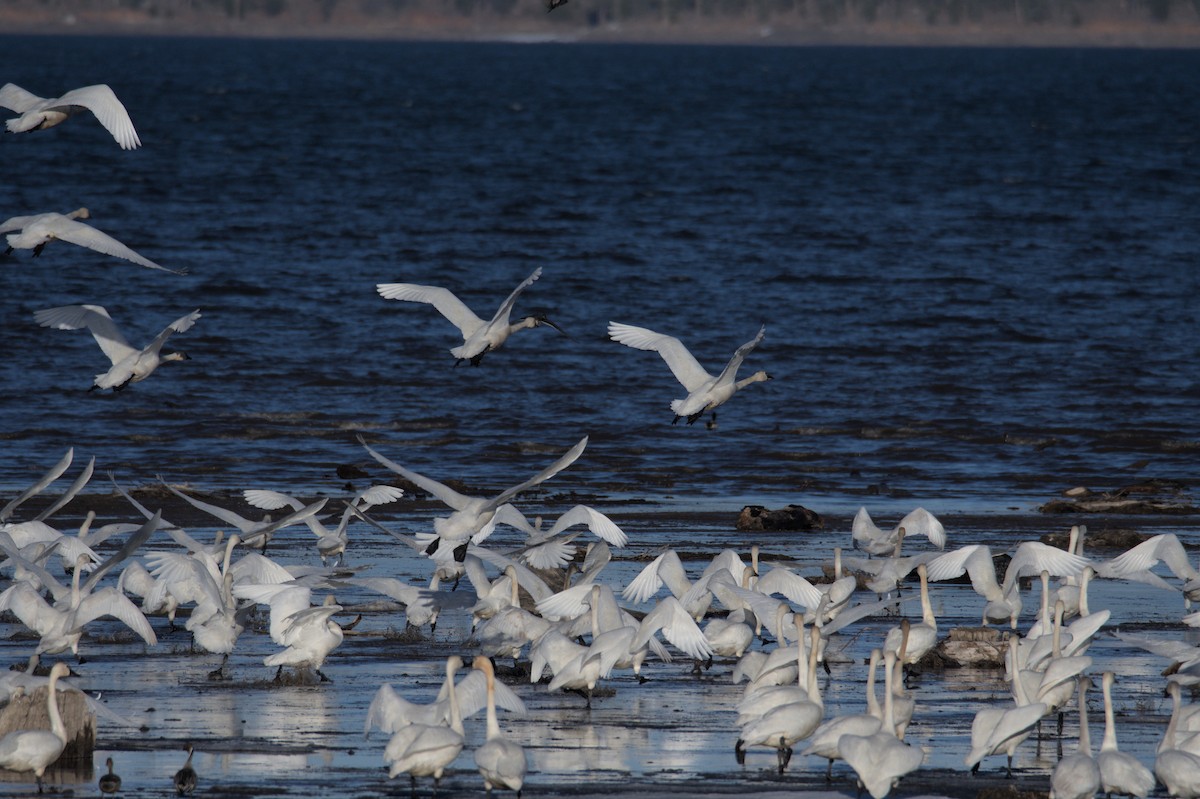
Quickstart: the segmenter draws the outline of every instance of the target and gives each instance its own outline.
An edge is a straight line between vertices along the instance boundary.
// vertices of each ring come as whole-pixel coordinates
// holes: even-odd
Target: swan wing
[[[158,352],[173,333],[181,333],[190,329],[201,316],[199,309],[177,319],[169,325],[146,347],[146,351],[151,352]]]
[[[395,486],[382,484],[370,486],[355,494],[354,504],[364,510],[376,505],[389,504],[401,498],[404,494],[403,489]]]
[[[417,706],[397,694],[392,685],[384,683],[376,692],[369,706],[363,729],[364,738],[368,737],[371,730],[377,728],[386,733],[391,734],[413,722],[412,709]]]
[[[22,88],[11,83],[6,83],[0,90],[0,106],[20,114],[22,114],[48,101],[44,98],[41,98]]]
[[[918,536],[926,537],[933,544],[940,549],[944,549],[946,542],[946,533],[943,525],[935,516],[923,508],[917,508],[909,513],[899,522],[898,527],[904,527],[907,537]]]
[[[690,394],[713,378],[700,364],[679,339],[644,328],[620,323],[610,322],[607,333],[613,340],[635,349],[654,351],[660,354],[676,378]]]
[[[124,259],[142,266],[181,275],[186,274],[186,270],[177,270],[164,267],[144,257],[111,236],[87,224],[63,216],[54,220],[48,228],[55,238],[108,255]]]
[[[763,594],[780,594],[784,596],[791,602],[813,610],[821,601],[823,594],[818,588],[805,578],[781,567],[773,567],[767,574],[760,578],[755,587],[757,591]]]
[[[660,573],[660,569],[679,572],[686,581],[686,575],[677,554],[672,550],[668,550],[645,566],[639,573],[622,591],[622,597],[636,604],[640,604],[649,600],[663,585],[663,579]]]
[[[87,580],[80,588],[83,593],[90,593],[105,575],[129,557],[148,540],[151,536],[161,525],[161,511],[156,511],[151,518],[133,533],[118,550],[106,560],[95,568]]]
[[[535,601],[540,601],[554,593],[540,577],[524,565],[515,560],[483,547],[474,546],[468,551],[482,560],[502,570],[510,566],[514,569],[519,585],[526,590]]]
[[[575,462],[587,446],[589,436],[584,436],[581,440],[556,461],[525,482],[504,491],[488,502],[492,507],[496,507],[520,493],[549,479]]]
[[[485,323],[453,293],[446,288],[405,283],[377,283],[377,292],[386,299],[390,299],[423,303],[431,305],[460,330],[465,341]]]
[[[0,523],[10,517],[17,507],[30,498],[37,495],[64,473],[70,465],[73,459],[73,448],[68,448],[63,457],[37,481],[16,498],[5,505],[0,511]]]
[[[28,628],[41,636],[53,631],[56,625],[59,612],[46,603],[37,590],[24,581],[13,584],[0,595],[0,611],[11,611]]]
[[[408,480],[423,490],[431,494],[450,507],[456,510],[463,510],[473,499],[462,494],[437,481],[407,469],[385,457],[368,445],[360,436],[359,441],[373,458],[382,465]]]
[[[515,302],[522,292],[536,281],[540,276],[542,272],[542,267],[537,267],[534,272],[517,286],[510,294],[498,309],[491,320],[491,324],[507,324],[513,307]]]
[[[712,648],[704,634],[679,601],[673,597],[664,597],[653,610],[645,616],[629,649],[634,651],[646,645],[649,639],[657,632],[661,630],[665,638],[673,645],[693,658],[699,660],[704,660],[712,654]]]
[[[62,496],[51,505],[36,516],[34,521],[44,521],[67,504],[87,485],[94,473],[95,463],[95,456],[93,456],[77,478]],[[104,539],[98,539],[88,536],[88,544],[95,544]]]
[[[546,570],[560,569],[565,568],[574,555],[576,546],[572,543],[577,534],[562,538],[558,538],[524,549],[520,555],[531,568]]]
[[[760,328],[754,339],[739,346],[715,381],[719,384],[733,382],[744,360],[749,354],[761,341],[765,334],[765,325]]]
[[[1126,577],[1137,572],[1148,571],[1160,562],[1164,562],[1176,577],[1186,580],[1196,579],[1200,574],[1189,562],[1186,550],[1174,534],[1161,534],[1153,537],[1137,545],[1116,558],[1103,565],[1099,571],[1100,575],[1106,577]]]
[[[71,622],[72,629],[79,629],[94,620],[103,616],[109,616],[119,619],[134,631],[149,645],[156,645],[157,638],[144,613],[124,595],[110,587],[93,593],[82,600]]]
[[[627,545],[627,536],[609,517],[585,505],[576,505],[558,518],[546,537],[551,537],[571,527],[584,523],[592,533],[609,544],[619,548]]]
[[[965,573],[969,574],[974,590],[989,600],[1001,598],[1002,594],[999,583],[996,579],[995,568],[991,551],[987,546],[978,544],[965,546],[938,556],[927,563],[927,580],[933,582],[954,579],[961,576]]]
[[[261,489],[249,489],[243,491],[243,496],[247,503],[255,507],[266,510],[276,510],[286,507],[296,510],[303,510],[303,504],[295,498],[277,491]]]
[[[194,498],[178,490],[169,484],[159,475],[160,482],[172,493],[189,503],[194,507],[211,515],[227,524],[237,527],[244,534],[256,532],[259,525],[232,511]]]
[[[56,329],[71,330],[86,328],[91,332],[97,343],[113,364],[117,364],[131,355],[136,355],[139,351],[130,345],[118,329],[105,308],[97,305],[72,305],[40,310],[34,313],[35,320],[42,326]]]
[[[141,144],[127,110],[107,84],[98,84],[71,90],[53,102],[53,107],[77,106],[88,109],[114,138],[122,148],[127,150],[136,149]]]
[[[1047,571],[1052,576],[1078,576],[1090,562],[1085,558],[1036,541],[1027,541],[1019,545],[1009,564],[1002,587],[1006,594],[1019,577],[1032,575]]]

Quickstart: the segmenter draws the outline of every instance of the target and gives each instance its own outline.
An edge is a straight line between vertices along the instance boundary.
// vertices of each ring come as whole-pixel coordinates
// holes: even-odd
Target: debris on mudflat
[[[1187,515],[1200,513],[1200,508],[1193,504],[1187,495],[1184,483],[1179,481],[1154,478],[1110,491],[1095,493],[1083,487],[1075,487],[1064,492],[1064,498],[1050,501],[1038,508],[1040,512],[1050,514],[1090,513]]]
[[[950,630],[948,636],[940,641],[935,648],[927,657],[928,663],[923,659],[921,666],[931,669],[946,668],[1004,668],[1006,656],[1008,652],[1008,633],[993,627],[957,627]]]
[[[760,505],[747,505],[741,510],[736,525],[736,530],[749,531],[806,531],[824,529],[823,521],[819,514],[800,505],[791,504],[779,510],[770,510]]]

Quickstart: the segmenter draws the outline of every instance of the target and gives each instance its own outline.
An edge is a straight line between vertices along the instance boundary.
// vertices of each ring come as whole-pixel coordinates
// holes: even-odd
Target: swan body
[[[513,306],[519,295],[539,278],[543,270],[539,267],[512,292],[489,321],[481,319],[447,288],[404,283],[377,283],[377,291],[383,298],[431,304],[462,333],[464,343],[449,350],[459,363],[466,360],[476,367],[486,354],[498,348],[516,331],[545,325],[559,329],[543,315],[530,316],[510,325],[509,320]]]
[[[488,658],[479,656],[475,658],[473,666],[486,677],[487,697],[487,723],[486,742],[476,749],[474,757],[476,765],[484,781],[485,788],[489,793],[495,788],[502,788],[516,791],[519,797],[527,772],[527,764],[524,749],[517,743],[503,736],[498,724],[496,712],[494,668]]]
[[[865,787],[874,799],[883,799],[903,776],[919,768],[924,759],[924,754],[920,748],[905,743],[892,734],[895,727],[893,702],[892,675],[896,661],[894,653],[884,652],[886,679],[884,717],[880,731],[867,736],[848,734],[841,737],[838,742],[839,754],[856,773],[860,784]]]
[[[671,406],[674,416],[673,423],[684,417],[690,425],[707,412],[712,412],[715,423],[715,409],[728,401],[736,392],[750,384],[772,379],[766,371],[760,371],[740,381],[735,378],[743,361],[761,341],[765,333],[765,326],[761,328],[753,339],[739,347],[721,372],[715,376],[708,373],[677,338],[632,325],[610,322],[607,333],[613,340],[635,349],[655,351],[662,357],[676,378],[688,392],[687,398],[672,400]]]
[[[904,625],[890,629],[886,636],[883,649],[885,654],[889,652],[899,654],[903,642],[905,650],[901,662],[910,665],[915,664],[937,645],[937,623],[929,596],[927,568],[926,564],[920,564],[917,569],[920,580],[920,595],[923,615],[921,623]]]
[[[446,663],[446,681],[449,706],[449,724],[410,724],[402,727],[395,732],[385,748],[384,759],[389,767],[389,777],[393,778],[402,773],[409,773],[414,790],[417,777],[431,776],[436,787],[446,767],[460,754],[465,742],[464,733],[455,687],[454,675],[464,664],[459,656],[451,656]]]
[[[827,759],[826,783],[831,781],[831,771],[833,762],[841,758],[839,743],[842,735],[871,736],[880,731],[883,723],[883,713],[848,714],[825,720],[810,737],[808,746],[801,754],[806,755],[816,755]],[[882,656],[879,648],[871,652],[866,688],[869,708],[873,706],[878,707],[874,687],[877,668]]]
[[[91,218],[88,208],[80,208],[66,215],[53,212],[13,217],[0,224],[0,233],[8,234],[6,254],[16,249],[33,249],[35,257],[40,255],[44,247],[51,241],[60,240],[132,262],[141,266],[181,275],[186,274],[186,269],[177,270],[164,267],[144,257],[106,233],[77,220]]]
[[[453,559],[459,564],[463,563],[469,543],[481,543],[494,529],[495,516],[499,507],[515,496],[544,482],[575,462],[585,449],[588,440],[586,436],[552,464],[533,477],[490,498],[474,497],[464,495],[437,481],[412,471],[388,459],[360,440],[363,445],[375,460],[434,496],[454,510],[449,517],[437,517],[434,521],[435,534],[425,553],[441,561]]]
[[[147,345],[140,350],[130,345],[118,329],[106,309],[98,305],[72,305],[36,311],[34,315],[36,321],[42,326],[66,330],[88,329],[111,362],[111,367],[107,372],[96,375],[93,388],[120,390],[129,384],[145,380],[163,363],[190,359],[185,353],[180,351],[163,354],[161,350],[171,335],[189,330],[201,316],[198,310],[181,317],[170,324]]]
[[[374,485],[356,493],[345,509],[336,528],[331,530],[313,516],[306,517],[305,522],[317,538],[317,550],[324,566],[330,558],[336,558],[337,565],[344,565],[344,553],[348,544],[347,527],[355,509],[365,511],[374,506],[394,502],[403,496],[403,489],[387,485]],[[281,492],[259,489],[251,489],[243,492],[243,496],[250,505],[267,510],[275,510],[287,507],[296,512],[302,512],[306,507],[299,499]]]
[[[43,790],[42,778],[47,767],[58,759],[66,745],[67,732],[59,711],[57,701],[57,681],[69,673],[69,667],[64,663],[59,662],[52,667],[48,684],[47,707],[50,724],[50,730],[30,730],[10,732],[0,739],[0,768],[20,772],[33,772],[36,778],[39,795]]]
[[[11,83],[6,83],[0,90],[0,106],[21,115],[5,122],[8,132],[23,133],[57,126],[70,117],[84,110],[90,111],[124,150],[137,149],[141,144],[127,110],[107,84],[91,85],[72,90],[57,98],[41,98]]]
[[[983,758],[1002,753],[1007,755],[1007,770],[1011,777],[1012,760],[1015,750],[1031,733],[1036,725],[1050,711],[1044,703],[1031,701],[1016,673],[1016,651],[1017,643],[1015,637],[1010,639],[1009,657],[1012,662],[1011,677],[1016,700],[1013,707],[989,707],[977,712],[971,727],[971,748],[963,763],[976,773]]]
[[[1100,750],[1096,758],[1100,776],[1100,789],[1107,794],[1117,794],[1133,796],[1143,799],[1154,790],[1156,784],[1154,774],[1129,753],[1120,751],[1117,743],[1115,722],[1111,694],[1111,687],[1115,679],[1114,672],[1104,672],[1102,677],[1105,717],[1105,730]]]
[[[233,587],[234,596],[270,606],[270,631],[272,639],[285,649],[264,659],[264,666],[286,666],[312,669],[323,682],[329,680],[320,670],[329,653],[344,641],[342,628],[330,618],[342,609],[329,595],[323,605],[310,606],[311,589],[305,585],[292,584],[262,585],[243,584]]]
[[[1096,760],[1092,757],[1087,717],[1086,700],[1086,692],[1090,684],[1090,679],[1082,675],[1078,680],[1080,722],[1079,743],[1076,751],[1060,760],[1051,774],[1049,799],[1091,799],[1101,787],[1101,773]]]

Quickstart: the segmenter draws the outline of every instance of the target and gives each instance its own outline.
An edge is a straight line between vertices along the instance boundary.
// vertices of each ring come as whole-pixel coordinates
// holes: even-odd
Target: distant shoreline
[[[554,43],[798,46],[1109,48],[1160,49],[1194,49],[1200,46],[1200,23],[1121,25],[935,25],[886,23],[877,25],[807,26],[717,19],[668,24],[639,21],[615,24],[577,25],[514,19],[493,19],[483,23],[467,18],[395,17],[328,22],[271,18],[230,19],[226,18],[156,19],[133,13],[67,15],[58,20],[47,13],[31,14],[15,10],[0,11],[0,34],[54,36],[132,36],[270,39]]]

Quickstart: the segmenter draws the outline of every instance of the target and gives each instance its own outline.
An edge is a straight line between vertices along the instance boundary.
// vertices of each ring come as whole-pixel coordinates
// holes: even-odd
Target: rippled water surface
[[[613,584],[624,584],[661,545],[687,547],[693,566],[725,546],[748,547],[731,522],[741,505],[802,503],[826,516],[826,529],[813,538],[771,537],[763,548],[813,574],[848,537],[850,515],[862,503],[889,525],[917,504],[945,517],[953,544],[984,541],[999,549],[1069,524],[1027,514],[1071,485],[1106,490],[1156,476],[1196,489],[1200,253],[1200,54],[1150,51],[809,49],[0,38],[0,76],[42,95],[106,81],[126,103],[145,146],[126,153],[87,115],[52,130],[3,138],[0,216],[89,207],[93,224],[185,277],[147,270],[61,243],[0,258],[0,498],[14,497],[71,447],[84,459],[131,487],[162,477],[232,500],[245,487],[342,498],[345,464],[387,478],[356,441],[359,434],[404,466],[487,493],[521,482],[586,434],[587,452],[523,506],[551,516],[582,500],[612,514],[634,542],[611,568]],[[469,618],[448,618],[430,645],[393,638],[400,614],[372,609],[327,665],[333,686],[271,688],[266,635],[246,633],[234,658],[235,687],[210,685],[211,658],[192,656],[181,632],[130,662],[131,644],[98,642],[83,676],[152,733],[100,729],[137,791],[158,793],[193,739],[210,790],[371,793],[388,789],[377,740],[359,735],[370,694],[385,680],[428,695],[440,679],[441,657],[468,648]],[[734,764],[729,662],[696,679],[678,662],[645,687],[624,676],[588,715],[577,701],[525,685],[530,718],[502,720],[530,749],[533,786],[647,785],[653,794],[704,776],[716,790],[789,789],[772,776],[769,754]],[[772,374],[722,406],[716,427],[671,425],[670,400],[684,395],[660,358],[607,340],[610,319],[677,335],[712,372],[764,324],[767,335],[743,367]],[[104,305],[132,341],[143,343],[184,312],[201,309],[198,325],[171,341],[192,356],[117,394],[86,392],[104,357],[87,334],[38,328],[33,311],[76,302]],[[446,285],[484,317],[536,267],[543,275],[517,302],[517,315],[541,310],[566,331],[523,330],[476,368],[453,366],[457,332],[430,307],[381,299],[376,282]],[[970,718],[956,697],[1004,695],[996,676],[924,677],[931,712],[911,730],[933,767],[959,772]],[[1165,717],[1156,660],[1105,640],[1096,665],[1128,673],[1118,705],[1142,723],[1129,744],[1150,760]],[[1114,608],[1114,623],[1175,624],[1179,597],[1107,583],[1094,604]],[[364,527],[356,532],[350,563],[420,584],[429,567]],[[977,622],[976,596],[944,585],[935,594],[947,626]],[[1088,521],[1195,540],[1194,517]],[[406,499],[380,516],[404,533],[426,530],[436,508]],[[862,666],[841,666],[825,690],[852,709],[862,692]],[[847,650],[858,664],[894,619],[867,622]],[[282,560],[314,564],[307,533],[281,536]],[[463,754],[449,789],[477,791],[469,753]],[[1028,749],[1024,763],[1041,789],[1052,763]],[[61,515],[77,525],[91,492],[109,494],[106,477]],[[34,644],[14,637],[2,654],[23,661]],[[811,761],[795,780],[822,787]],[[351,607],[378,599],[349,592],[338,600]],[[103,521],[130,520],[105,503]]]

